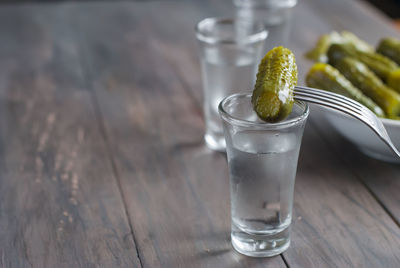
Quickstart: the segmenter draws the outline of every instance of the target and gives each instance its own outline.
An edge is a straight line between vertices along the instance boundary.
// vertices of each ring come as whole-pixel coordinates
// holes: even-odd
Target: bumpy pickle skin
[[[335,67],[356,87],[360,89],[363,93],[369,97],[382,108],[388,118],[398,118],[400,114],[400,95],[395,91],[384,84],[366,65],[359,61],[353,58],[345,57],[335,62],[334,68]]]
[[[259,66],[256,83],[252,95],[252,101],[253,107],[258,116],[265,121],[273,123],[285,119],[291,112],[294,101],[293,96],[293,92],[294,88],[297,84],[297,67],[294,54],[288,49],[281,46],[274,48],[267,53],[262,60]]]
[[[343,95],[359,102],[368,108],[375,113],[378,117],[384,117],[385,115],[382,109],[373,101],[368,97],[363,94],[359,89],[353,86],[349,80],[340,73],[337,69],[332,66],[328,64],[320,63],[315,63],[309,71],[306,77],[306,82],[307,86],[313,87]]]

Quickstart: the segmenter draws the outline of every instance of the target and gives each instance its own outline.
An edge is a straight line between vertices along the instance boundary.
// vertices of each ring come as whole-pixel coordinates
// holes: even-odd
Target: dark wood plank
[[[133,226],[135,236],[143,265],[149,267],[252,267],[287,267],[281,258],[261,259],[247,258],[235,252],[230,245],[230,233],[229,192],[226,160],[223,154],[214,153],[205,148],[202,138],[204,125],[199,107],[188,94],[159,50],[148,23],[149,10],[179,7],[180,13],[190,9],[190,5],[180,3],[156,4],[142,3],[138,5],[130,3],[122,4],[101,4],[82,6],[70,13],[76,15],[84,46],[85,57],[89,64],[90,75],[93,80],[93,88],[98,98],[116,163]]]
[[[99,127],[99,123],[80,65],[80,58],[63,5],[48,5],[44,6],[25,5],[21,6],[0,6],[0,228],[0,267],[140,267],[131,231],[116,180],[113,174],[107,150]]]
[[[206,16],[206,8],[200,10],[180,2],[112,5],[88,5],[86,9],[76,10],[85,48],[85,55],[88,62],[95,92],[98,99],[122,184],[141,258],[145,266],[216,266],[221,265],[240,266],[266,264],[282,266],[282,261],[278,258],[258,260],[243,257],[234,252],[229,245],[229,211],[226,161],[221,154],[211,153],[202,143],[203,124],[201,112],[201,98],[200,75],[194,46],[195,42],[192,28],[201,16]],[[296,187],[292,246],[284,255],[289,265],[295,267],[309,267],[356,266],[375,267],[379,266],[396,267],[399,263],[397,248],[400,241],[398,227],[350,169],[337,159],[323,139],[319,137],[312,119],[306,131]],[[300,51],[303,45],[309,45],[314,41],[298,38],[299,45],[293,44],[294,50]],[[217,14],[224,9],[222,3],[213,13]],[[319,29],[332,28],[331,24],[323,24]],[[321,20],[313,16],[316,23]],[[96,14],[97,20],[89,14]]]

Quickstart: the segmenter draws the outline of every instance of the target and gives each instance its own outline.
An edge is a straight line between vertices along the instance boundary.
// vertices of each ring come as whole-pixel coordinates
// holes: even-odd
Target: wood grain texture
[[[0,7],[0,166],[0,267],[89,267],[140,266],[132,236],[119,190],[112,170],[103,138],[100,134],[98,120],[80,67],[78,51],[70,34],[71,30],[66,19],[63,6],[41,6],[26,5],[17,7],[9,6]]]
[[[377,202],[352,171],[344,166],[341,161],[331,149],[318,134],[312,120],[310,121],[304,136],[296,183],[292,235],[292,245],[284,255],[289,265],[295,267],[330,267],[334,266],[341,267],[396,267],[400,262],[398,251],[398,246],[400,242],[400,231],[398,227]]]

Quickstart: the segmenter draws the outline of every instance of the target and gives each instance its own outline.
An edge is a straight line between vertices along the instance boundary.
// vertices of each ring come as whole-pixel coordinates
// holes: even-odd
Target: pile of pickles
[[[321,36],[315,47],[307,53],[306,57],[316,62],[309,71],[306,77],[306,82],[308,86],[337,93],[353,99],[359,102],[368,108],[380,117],[400,120],[400,40],[393,38],[385,38],[380,41],[376,49],[350,32],[335,32]]]

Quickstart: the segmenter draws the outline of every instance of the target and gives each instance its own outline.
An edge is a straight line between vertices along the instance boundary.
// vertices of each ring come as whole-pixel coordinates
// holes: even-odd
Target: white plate
[[[396,163],[400,163],[400,158],[395,155],[388,147],[385,143],[383,143],[377,135],[368,127],[356,119],[340,112],[326,108],[320,108],[321,111],[327,120],[338,132],[348,140],[357,146],[360,151],[373,158],[388,162]],[[400,120],[381,119],[390,137],[396,148],[400,149]]]

